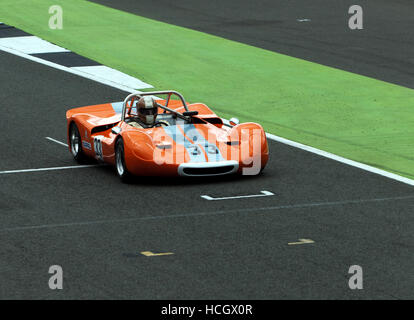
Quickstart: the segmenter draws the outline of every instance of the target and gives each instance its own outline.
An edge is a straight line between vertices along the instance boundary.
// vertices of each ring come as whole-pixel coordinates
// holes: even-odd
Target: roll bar
[[[173,113],[177,115],[179,117],[187,121],[189,117],[182,114],[168,107],[169,102],[172,95],[175,95],[179,97],[184,107],[187,112],[189,111],[187,104],[183,96],[179,93],[175,91],[172,91],[168,90],[166,91],[159,91],[149,92],[133,93],[131,94],[126,97],[123,103],[122,114],[121,120],[124,121],[125,119],[125,115],[126,111],[127,103],[133,99],[134,97],[139,99],[144,96],[155,95],[167,95],[167,97],[165,106],[161,105],[157,103],[158,107]]]

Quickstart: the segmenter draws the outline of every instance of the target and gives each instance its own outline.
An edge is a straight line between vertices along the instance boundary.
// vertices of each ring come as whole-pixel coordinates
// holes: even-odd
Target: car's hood
[[[178,152],[186,152],[188,155],[188,162],[214,162],[228,160],[226,154],[227,153],[222,150],[229,146],[226,143],[230,140],[226,130],[217,127],[211,124],[179,124],[171,126],[165,126],[146,130],[146,133],[151,136],[155,146],[161,149],[172,150],[168,152],[180,153]]]

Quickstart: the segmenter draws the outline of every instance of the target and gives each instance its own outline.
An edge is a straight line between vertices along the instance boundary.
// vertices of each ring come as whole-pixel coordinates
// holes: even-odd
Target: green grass
[[[414,179],[414,90],[305,61],[187,29],[155,21],[80,0],[2,0],[0,4],[0,20],[43,38],[87,57],[136,77],[154,86],[157,90],[174,89],[182,92],[189,101],[206,103],[222,117],[237,116],[243,121],[256,121],[262,124],[268,132]],[[56,3],[63,7],[63,30],[52,30],[48,28],[49,13],[48,8]]]

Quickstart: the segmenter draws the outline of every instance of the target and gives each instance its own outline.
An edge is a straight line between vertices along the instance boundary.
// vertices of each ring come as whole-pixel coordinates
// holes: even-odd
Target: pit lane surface
[[[7,174],[1,174],[0,195],[0,298],[59,299],[108,298],[169,299],[211,299],[364,298],[413,298],[413,242],[412,238],[414,197],[413,187],[285,145],[270,141],[270,161],[263,175],[255,177],[231,177],[193,180],[152,178],[138,180],[132,185],[121,184],[112,168],[106,166],[80,169]],[[76,165],[66,148],[44,138],[50,137],[66,143],[65,111],[71,107],[122,100],[127,93],[5,53],[0,52],[2,112],[2,134],[0,138],[0,171]],[[357,264],[364,270],[364,289],[355,291],[348,288],[349,266]],[[48,288],[49,266],[61,265],[64,273],[64,289],[52,291]],[[206,201],[201,195],[216,197],[257,194],[262,190],[272,191],[276,196],[220,201]],[[172,251],[172,255],[148,257],[141,255],[142,250],[160,253]],[[315,240],[313,244],[287,245],[302,238]]]

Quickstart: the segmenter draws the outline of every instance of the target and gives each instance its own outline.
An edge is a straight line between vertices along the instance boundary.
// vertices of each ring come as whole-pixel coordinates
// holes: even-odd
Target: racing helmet
[[[157,105],[155,101],[152,97],[148,96],[144,96],[139,99],[139,100],[137,104],[138,114],[139,119],[143,122],[148,125],[150,125],[154,124],[158,113],[158,109]]]

